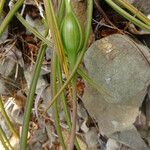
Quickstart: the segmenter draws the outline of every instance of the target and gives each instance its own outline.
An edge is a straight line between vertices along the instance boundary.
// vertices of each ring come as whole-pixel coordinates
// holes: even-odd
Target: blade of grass
[[[45,113],[49,108],[52,104],[53,104],[55,100],[61,93],[64,89],[69,83],[72,78],[76,72],[77,69],[81,61],[86,50],[86,48],[88,40],[90,34],[91,24],[92,17],[93,5],[93,0],[88,0],[88,9],[87,18],[87,22],[85,34],[85,39],[81,53],[80,53],[76,63],[70,75],[67,79],[67,80],[60,90],[59,90],[53,99],[49,102],[48,106],[45,110]]]
[[[0,125],[0,134],[4,140],[8,145],[10,150],[13,150],[13,148],[8,139],[7,138],[5,133],[1,127]]]
[[[71,129],[72,125],[70,115],[68,108],[67,101],[66,100],[65,93],[64,95],[65,90],[64,90],[61,95],[62,103],[63,101],[63,106],[65,113],[66,118],[68,126],[69,126],[69,129]],[[60,64],[58,62],[57,66],[58,64],[58,76],[60,77],[58,77],[60,85],[61,87],[63,84],[62,73]],[[80,146],[76,138],[75,137],[75,141],[76,149],[79,150],[80,150]]]
[[[77,69],[81,62],[85,52],[86,52],[87,44],[91,30],[92,15],[93,9],[93,0],[88,0],[87,3],[88,3],[87,6],[88,4],[87,11],[87,21],[85,33],[85,38],[82,50],[78,57],[75,65],[72,71],[68,77],[66,81],[61,88],[57,93],[52,100],[50,100],[48,104],[46,105],[48,105],[44,112],[45,114],[46,112],[53,104],[58,97],[63,91],[70,82],[75,73],[76,73]]]
[[[77,79],[76,72],[72,78],[72,83],[71,81],[72,85],[72,100],[73,104],[72,111],[72,124],[70,136],[68,147],[67,149],[69,150],[73,150],[74,146],[74,142],[76,135],[76,131],[77,115]],[[72,70],[76,61],[76,60],[75,56],[73,60],[73,58],[69,60],[71,61],[69,61],[70,63],[70,69]]]
[[[27,98],[26,109],[24,116],[23,125],[21,137],[20,148],[20,150],[26,150],[27,148],[27,138],[29,126],[29,122],[31,117],[31,113],[34,101],[34,99],[36,87],[38,80],[41,69],[45,54],[47,46],[48,45],[42,44],[41,43],[41,47],[37,58],[35,67],[34,72],[32,77],[32,81],[30,87],[29,93]]]
[[[49,0],[44,0],[44,4],[46,12],[47,19],[49,27],[52,33],[54,40],[56,44],[55,43],[56,48],[56,52],[60,61],[61,65],[62,64],[65,75],[68,76],[68,70],[67,63],[63,47],[61,39],[59,30],[55,15],[52,4],[52,1],[51,0],[47,1]]]
[[[64,90],[61,95],[60,95],[63,102],[63,105],[65,113],[68,126],[71,128],[71,124],[72,126],[71,121],[71,120],[69,111],[67,101],[65,95],[66,90],[64,88]],[[58,69],[57,67],[58,71],[58,77],[60,85],[60,87],[63,85],[62,72],[61,66],[59,62],[57,63],[58,67],[57,65]]]
[[[16,13],[16,16],[17,18],[26,28],[28,30],[41,40],[43,42],[46,44],[50,47],[52,47],[51,44],[52,43],[48,40],[40,33],[29,24],[19,13]]]
[[[61,23],[65,14],[65,5],[64,0],[60,0],[58,6],[57,12],[57,16],[56,19],[57,17],[57,22],[60,27],[60,25]]]
[[[57,74],[56,76],[57,72],[57,62],[58,64],[57,59],[57,57],[55,51],[53,51],[52,67],[51,73],[52,79],[51,77],[51,82],[52,90],[51,88],[52,98],[55,94],[56,96],[57,90],[56,82],[57,80]],[[64,150],[66,150],[66,147],[62,133],[61,127],[60,124],[59,112],[58,107],[58,100],[56,100],[54,104],[54,110],[55,118],[55,122],[57,133],[59,137],[61,144]]]
[[[4,5],[6,1],[7,0],[1,0],[0,3],[0,19],[3,11],[3,9]]]
[[[9,12],[5,18],[0,26],[0,37],[1,37],[3,33],[12,19],[13,18],[15,14],[22,5],[24,1],[25,0],[18,0],[11,10]]]
[[[116,2],[120,4],[127,9],[142,21],[146,24],[150,26],[150,20],[140,11],[132,5],[127,1],[121,0],[116,0]]]
[[[97,84],[97,83],[93,81],[85,71],[79,67],[77,71],[80,76],[85,80],[93,87],[102,95],[106,95],[110,97],[112,97],[112,96],[109,91],[108,91],[103,87],[102,86]]]
[[[5,119],[6,122],[11,130],[18,139],[19,139],[19,134],[15,128],[14,127],[7,114],[4,107],[1,96],[0,98],[0,111]]]
[[[6,144],[1,134],[0,135],[0,140],[5,150],[9,150],[9,149]]]
[[[146,31],[150,32],[150,26],[147,25],[142,22],[134,17],[135,16],[132,16],[124,10],[117,5],[111,0],[105,0],[113,9],[127,19],[136,25],[144,30],[148,30]]]

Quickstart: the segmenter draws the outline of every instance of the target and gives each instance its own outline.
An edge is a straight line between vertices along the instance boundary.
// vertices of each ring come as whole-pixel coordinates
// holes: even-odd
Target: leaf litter
[[[25,109],[26,98],[28,94],[29,87],[35,62],[39,49],[40,41],[29,32],[20,26],[16,24],[14,29],[13,26],[9,26],[0,40],[0,80],[0,93],[3,95],[6,108],[11,117],[16,128],[21,130],[22,126],[23,116]],[[149,89],[141,99],[141,104],[136,107],[136,111],[134,119],[129,125],[135,124],[131,128],[117,131],[108,136],[102,129],[103,124],[98,122],[100,114],[95,117],[90,112],[84,101],[84,97],[86,93],[86,82],[80,77],[78,77],[78,83],[77,87],[78,91],[78,119],[77,138],[81,146],[82,150],[87,149],[94,150],[98,149],[115,150],[133,149],[140,150],[146,149],[150,145],[149,118],[149,100],[150,102]],[[55,127],[52,110],[50,110],[47,116],[42,116],[42,110],[47,105],[47,101],[51,99],[50,88],[50,75],[51,53],[49,48],[43,65],[36,92],[36,96],[30,124],[29,137],[29,149],[61,149],[61,147]],[[107,7],[105,3],[98,4],[105,13],[100,13],[98,8],[94,6],[95,8],[93,16],[93,29],[94,33],[91,33],[91,43],[94,43],[94,41],[113,34],[123,32],[126,34],[138,34],[136,38],[140,40],[145,44],[145,39],[140,39],[141,35],[145,35],[148,34],[140,30],[132,24],[126,27],[127,21],[123,18]],[[37,8],[37,1],[26,1],[24,13],[25,13],[26,19],[31,25],[42,33],[44,32],[43,23],[41,18],[42,14],[42,10],[39,4]],[[2,118],[0,123],[15,149],[19,149],[19,143],[8,129],[6,124]],[[79,15],[84,25],[85,19],[85,10],[86,8],[83,1],[79,1],[75,7],[76,11],[80,13]],[[61,121],[61,125],[65,141],[67,141],[69,136],[68,127],[65,119],[63,116],[62,108],[59,113],[62,114]],[[145,11],[146,15],[150,12],[147,7],[142,11]],[[118,123],[113,120],[113,125],[117,128]],[[110,22],[114,24],[117,28],[114,28]],[[96,103],[94,109],[99,106]],[[100,118],[108,120],[110,116],[107,118]],[[92,97],[96,95],[90,93]],[[146,5],[149,2],[145,0]],[[123,29],[127,29],[125,33]],[[113,107],[111,103],[109,107]],[[128,119],[130,116],[126,114]],[[107,123],[103,125],[107,127]],[[95,101],[98,101],[97,96]],[[125,124],[124,120],[121,121]],[[138,147],[143,146],[141,149]],[[111,82],[108,79],[107,82]],[[87,65],[85,61],[85,66]],[[134,4],[136,4],[135,0]],[[139,5],[139,1],[137,5]],[[69,103],[69,96],[68,101]]]

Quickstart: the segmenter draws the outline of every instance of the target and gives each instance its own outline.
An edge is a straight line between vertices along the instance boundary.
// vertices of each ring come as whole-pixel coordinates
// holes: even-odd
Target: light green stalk
[[[9,12],[5,18],[0,26],[0,37],[1,37],[3,33],[12,19],[13,18],[15,14],[22,5],[24,1],[25,0],[18,0],[11,10]]]
[[[0,19],[3,11],[3,9],[4,5],[6,0],[0,0]]]
[[[75,15],[71,5],[71,1],[69,0],[65,0],[66,8],[66,14],[63,21],[62,20],[61,29],[61,37],[64,49],[67,56],[70,67],[70,71],[72,70],[75,64],[79,50],[81,50],[82,46],[83,39],[82,30],[80,25]],[[72,124],[70,136],[68,147],[67,149],[69,150],[73,150],[74,146],[74,142],[76,134],[76,130],[77,112],[77,96],[76,81],[77,79],[75,74],[72,79],[72,91],[70,91],[72,95],[72,116]]]
[[[29,24],[19,13],[16,13],[16,16],[19,21],[26,27],[26,29],[32,33],[43,42],[49,46],[50,47],[52,47],[51,42],[48,40],[40,33]]]
[[[58,25],[55,15],[54,10],[52,5],[52,1],[51,0],[47,1],[49,0],[44,0],[44,4],[47,18],[48,25],[51,32],[53,36],[54,41],[56,48],[57,49],[55,49],[58,56],[58,58],[60,62],[62,65],[62,67],[66,76],[68,76],[68,70],[67,63],[63,47],[61,39]]]
[[[29,122],[31,117],[32,107],[33,107],[34,99],[36,88],[36,87],[38,80],[41,69],[42,64],[44,59],[45,53],[47,46],[42,44],[37,58],[35,67],[34,72],[32,77],[32,81],[30,87],[30,88],[27,99],[26,110],[24,116],[23,125],[21,137],[20,148],[20,150],[26,150],[27,148],[27,139],[29,126]]]
[[[123,0],[116,0],[116,2],[120,4],[127,9],[132,13],[138,18],[146,24],[150,26],[150,20],[140,11],[128,2]]]
[[[0,98],[0,111],[5,119],[6,122],[9,127],[16,137],[19,139],[19,134],[15,128],[14,127],[7,114],[4,107],[1,96]]]
[[[0,140],[5,150],[9,150],[9,149],[6,144],[1,134],[0,135]]]
[[[62,103],[63,101],[63,106],[65,113],[66,118],[68,126],[69,126],[69,129],[71,129],[72,125],[70,115],[68,108],[68,107],[65,95],[64,96],[64,91],[66,90],[64,90],[61,95]],[[63,85],[62,74],[61,67],[59,63],[58,64],[58,73],[60,85],[61,87]],[[78,139],[75,139],[75,143],[77,150],[80,150],[80,146],[77,140]]]
[[[8,145],[10,150],[13,150],[13,148],[8,139],[7,138],[5,133],[1,127],[0,125],[0,134],[4,140]]]
[[[107,3],[117,12],[130,21],[136,25],[144,30],[148,31],[149,33],[150,31],[150,26],[137,19],[133,16],[128,13],[127,12],[117,5],[111,0],[106,0]]]
[[[70,82],[72,78],[76,72],[78,68],[78,67],[80,64],[84,55],[84,54],[86,51],[88,41],[91,30],[92,15],[93,9],[93,0],[88,0],[87,3],[88,3],[87,12],[87,21],[85,33],[85,38],[84,42],[83,47],[78,57],[75,65],[72,71],[68,77],[66,81],[61,88],[54,97],[47,105],[47,109],[46,107],[45,112],[50,108],[58,97],[63,91]]]
[[[59,113],[58,106],[58,101],[55,101],[54,105],[55,121],[56,128],[57,132],[58,135],[62,146],[64,150],[66,150],[66,147],[62,133],[60,123]],[[51,94],[52,92],[52,98],[55,94],[56,96],[57,88],[56,84],[57,78],[57,74],[56,76],[57,68],[57,62],[58,64],[57,59],[57,57],[55,52],[53,52],[52,68],[51,81],[52,87],[51,92],[52,90]]]
[[[57,22],[60,27],[60,25],[61,23],[65,14],[65,5],[64,0],[60,0],[58,5],[57,14]]]
[[[71,5],[71,1],[69,0],[65,0],[66,12],[67,13],[71,12],[72,10]]]
[[[76,134],[76,130],[77,114],[77,77],[75,73],[74,76],[72,78],[72,100],[73,104],[72,119],[72,124],[70,136],[69,144],[67,149],[69,150],[73,150],[74,146],[74,142]],[[76,58],[71,58],[69,62],[70,62],[70,67],[71,71],[73,70],[76,60]]]

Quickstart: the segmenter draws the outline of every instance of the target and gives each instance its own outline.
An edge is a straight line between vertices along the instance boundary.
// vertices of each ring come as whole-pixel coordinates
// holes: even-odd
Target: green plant
[[[27,139],[29,126],[30,116],[31,118],[31,113],[34,101],[35,92],[38,79],[40,72],[44,57],[47,46],[48,45],[46,45],[42,43],[41,46],[38,56],[35,67],[31,84],[30,89],[28,96],[26,107],[26,109],[24,117],[23,126],[21,138],[20,147],[21,150],[26,150],[27,148]]]
[[[146,31],[150,32],[150,20],[143,14],[137,9],[132,5],[126,1],[122,0],[116,0],[114,3],[113,0],[105,0],[114,10],[127,19],[131,22],[133,23],[142,29],[146,30]],[[116,4],[119,4],[131,12],[131,14],[129,13],[119,6]]]
[[[0,111],[2,114],[7,124],[10,128],[14,135],[18,138],[19,138],[19,134],[15,128],[14,127],[7,114],[4,107],[1,96],[0,99]]]
[[[9,12],[0,26],[0,37],[1,37],[3,33],[12,19],[13,18],[15,14],[22,5],[24,1],[25,0],[20,0],[18,1],[17,1],[15,5],[13,7]],[[2,7],[1,10],[2,12]]]
[[[6,135],[1,126],[0,127],[0,136],[1,134],[0,139],[2,139],[3,142],[4,141],[6,144],[5,143],[4,145],[2,141],[3,146],[6,147],[8,147],[6,146],[5,146],[7,143],[8,146],[10,150],[14,150],[13,149],[12,145],[11,145],[9,140],[7,139]],[[5,149],[6,149],[7,148],[5,148]]]
[[[0,7],[0,18],[1,16],[3,11],[4,3],[5,5],[5,0],[1,0]]]
[[[15,15],[22,24],[32,33],[42,41],[41,47],[36,61],[35,68],[27,100],[26,111],[24,117],[23,126],[20,144],[20,150],[26,150],[27,146],[27,136],[29,127],[29,123],[31,116],[35,93],[37,83],[42,64],[44,58],[45,52],[47,46],[51,47],[51,42],[45,38],[48,33],[49,28],[53,38],[54,47],[52,63],[52,73],[51,77],[52,91],[53,100],[48,104],[49,106],[44,111],[48,110],[50,106],[54,103],[55,120],[57,133],[63,148],[64,149],[68,148],[64,142],[64,141],[60,125],[59,113],[58,108],[60,98],[63,102],[63,107],[66,115],[66,119],[71,132],[71,136],[69,144],[69,149],[73,149],[74,143],[75,138],[75,144],[77,149],[79,150],[80,146],[75,136],[76,112],[77,107],[76,96],[76,80],[77,68],[79,74],[82,76],[96,88],[99,92],[107,94],[103,87],[97,86],[86,74],[83,70],[78,69],[83,57],[86,50],[91,27],[92,16],[93,0],[88,0],[87,9],[87,21],[85,33],[82,32],[80,25],[71,7],[70,1],[66,0],[59,0],[58,6],[60,9],[55,14],[51,0],[44,0],[44,3],[46,15],[45,23],[49,25],[44,28],[48,28],[46,32],[45,37],[39,33],[36,29],[32,28],[26,20],[17,12],[20,7],[23,3],[23,0],[21,0],[16,3],[6,17],[0,27],[0,35],[1,37],[5,29],[14,16]],[[71,123],[71,119],[65,95],[65,88],[68,87],[73,100],[73,123]],[[68,35],[66,31],[68,28],[67,23],[72,23],[72,32],[71,30]],[[67,79],[65,83],[62,79],[62,75],[63,71],[65,74]],[[68,43],[66,37],[72,38],[71,45]],[[55,80],[58,80],[60,84],[58,86]],[[73,90],[70,89],[72,85]],[[59,86],[60,90],[57,90]],[[66,10],[66,15],[64,14]]]
[[[1,134],[0,135],[0,140],[5,150],[9,150],[8,145],[7,147],[6,143],[3,138]]]
[[[77,59],[77,56],[82,47],[82,31],[81,27],[77,19],[74,14],[71,4],[72,3],[68,0],[65,0],[66,8],[66,14],[62,23],[61,28],[61,35],[64,48],[68,58],[68,61],[70,65],[70,70],[72,70],[74,66]],[[70,136],[70,141],[68,145],[68,149],[72,150],[74,146],[74,142],[76,130],[77,111],[77,96],[76,81],[77,79],[76,74],[75,74],[72,79],[72,97],[73,105],[72,128]]]

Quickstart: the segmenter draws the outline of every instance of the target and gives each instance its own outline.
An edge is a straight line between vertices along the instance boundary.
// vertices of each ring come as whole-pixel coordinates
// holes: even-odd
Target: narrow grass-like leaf
[[[80,76],[90,84],[88,85],[90,85],[96,89],[101,95],[107,95],[108,97],[112,97],[109,91],[108,91],[103,87],[100,85],[99,85],[93,81],[85,71],[79,67],[77,71]]]
[[[3,9],[4,5],[6,0],[1,0],[0,3],[0,19],[3,11]]]
[[[24,1],[25,0],[18,0],[11,10],[9,12],[5,18],[0,26],[0,38],[7,27],[8,25],[15,15],[15,14],[22,5]]]
[[[0,111],[5,119],[6,122],[9,127],[16,137],[19,138],[19,134],[15,128],[14,127],[7,114],[4,107],[1,96],[0,98]]]
[[[11,145],[9,140],[7,139],[6,135],[1,126],[0,127],[0,134],[4,140],[7,144],[10,150],[14,150],[13,149],[12,145]]]
[[[35,93],[36,87],[38,80],[41,69],[41,68],[44,58],[47,46],[47,45],[43,44],[45,45],[42,44],[37,58],[35,67],[34,72],[32,77],[32,81],[30,87],[29,93],[28,94],[26,106],[26,110],[24,116],[23,125],[21,137],[20,148],[20,150],[26,150],[27,148],[27,138],[29,126],[29,122],[31,117],[32,108],[33,106]]]
[[[9,150],[9,149],[6,144],[6,143],[3,138],[1,134],[0,135],[0,140],[5,150]]]
[[[50,47],[51,47],[51,42],[48,40],[40,33],[29,24],[19,13],[16,13],[16,16],[17,18],[26,28],[28,30],[32,33],[43,42],[46,44]]]
[[[57,17],[56,17],[58,25],[60,25],[62,21],[65,14],[65,5],[64,0],[61,0],[57,3],[59,3],[58,6],[57,13]]]
[[[52,90],[51,88],[52,98],[55,94],[56,96],[57,88],[56,82],[57,80],[57,62],[58,64],[57,60],[57,56],[54,50],[53,52],[52,67],[51,73],[52,71],[51,77],[52,75],[51,80],[51,84]],[[59,137],[61,144],[64,150],[66,150],[66,147],[62,133],[61,127],[60,124],[59,112],[58,107],[58,101],[59,100],[55,101],[54,105],[55,121],[57,133]]]
[[[60,63],[62,64],[65,75],[68,76],[68,70],[67,63],[63,47],[61,39],[59,30],[55,15],[52,4],[52,1],[50,0],[44,0],[44,4],[46,12],[46,13],[48,24],[53,36],[56,48],[56,52],[58,56]]]
[[[47,108],[46,108],[44,113],[50,108],[58,97],[63,91],[70,82],[72,78],[76,72],[81,62],[83,57],[86,50],[89,37],[91,30],[92,15],[93,9],[93,0],[88,0],[87,3],[88,3],[87,6],[88,4],[87,11],[87,21],[85,33],[85,38],[84,42],[83,47],[78,57],[75,65],[73,69],[68,77],[66,81],[57,93],[52,100],[51,99],[47,105]]]
[[[72,125],[71,120],[70,113],[69,113],[67,101],[64,93],[66,91],[64,90],[61,95],[61,99],[63,103],[63,106],[66,118],[68,126],[69,126],[69,129],[71,129]],[[58,79],[61,87],[63,84],[62,73],[60,64],[58,63],[60,62],[57,63],[58,67],[57,65],[58,69]],[[76,149],[79,150],[80,150],[80,146],[76,138],[75,137],[75,141]]]
[[[132,5],[127,1],[121,0],[116,0],[116,2],[120,4],[132,13],[138,18],[146,24],[150,26],[150,20],[139,10]]]
[[[128,13],[116,4],[111,0],[105,0],[114,10],[127,19],[142,29],[147,31],[150,32],[150,26],[144,23],[133,16]]]

